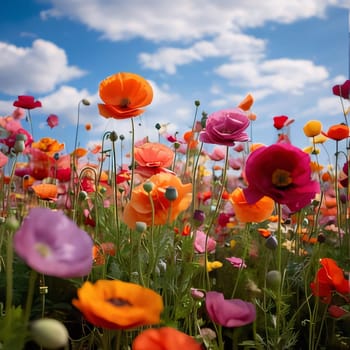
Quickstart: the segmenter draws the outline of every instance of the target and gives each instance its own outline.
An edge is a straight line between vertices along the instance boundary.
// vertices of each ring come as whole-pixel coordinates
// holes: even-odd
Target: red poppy
[[[350,130],[348,126],[344,124],[335,124],[337,125],[333,125],[328,129],[327,133],[323,132],[321,133],[325,136],[333,140],[338,141],[348,138],[350,135]]]
[[[22,96],[18,96],[18,100],[16,100],[13,104],[13,106],[22,108],[27,109],[32,109],[43,106],[42,105],[41,103],[38,99],[36,102],[33,96],[24,95],[20,95]]]
[[[319,296],[323,302],[327,303],[331,303],[332,293],[334,290],[341,294],[350,294],[350,285],[349,281],[344,276],[343,270],[341,269],[333,259],[328,258],[324,258],[320,260],[322,267],[318,271],[314,281],[310,285],[312,291],[315,296]]]
[[[47,117],[47,121],[46,119],[48,125],[51,129],[57,126],[58,126],[59,122],[59,119],[57,115],[51,114]]]
[[[283,115],[279,116],[277,116],[273,117],[274,123],[274,127],[278,130],[282,129],[285,125],[285,123],[288,119],[288,117]]]
[[[346,80],[342,85],[337,85],[333,86],[332,90],[334,95],[341,97],[345,99],[349,99],[350,91],[350,80]]]

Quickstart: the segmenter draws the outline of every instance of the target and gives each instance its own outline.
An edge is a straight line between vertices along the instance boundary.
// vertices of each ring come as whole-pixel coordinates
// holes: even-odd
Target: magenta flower
[[[333,86],[332,91],[334,95],[341,97],[344,99],[349,99],[350,95],[350,80],[346,80],[342,85],[337,85]]]
[[[23,222],[21,226],[14,236],[14,248],[16,253],[33,269],[40,273],[61,278],[68,278],[81,277],[90,273],[93,260],[92,255],[93,241],[86,232],[82,230],[61,211],[55,211],[45,208],[32,208]]]
[[[262,146],[251,153],[247,160],[245,173],[248,184],[248,188],[244,189],[244,194],[248,203],[254,203],[264,196],[268,196],[280,204],[284,204],[292,211],[297,211],[308,205],[320,190],[319,183],[311,179],[310,156],[293,145],[285,143],[278,143],[270,146]]]
[[[51,129],[57,126],[58,126],[59,122],[59,119],[57,115],[51,114],[47,117],[47,121],[46,119],[48,125]]]
[[[40,101],[38,99],[36,102],[33,96],[24,95],[20,95],[22,96],[18,96],[18,100],[16,100],[13,104],[13,106],[18,107],[25,109],[29,109],[27,110],[33,109],[38,107],[42,107],[42,105]]]
[[[238,268],[246,268],[247,266],[243,260],[243,259],[236,257],[230,257],[225,259],[230,262],[233,267]]]
[[[199,253],[203,253],[207,250],[208,252],[212,252],[215,251],[216,245],[216,241],[213,239],[209,237],[207,239],[207,236],[203,231],[197,230],[195,234],[194,247],[196,252]]]
[[[206,123],[205,129],[199,133],[199,138],[201,142],[227,146],[233,146],[235,142],[242,141],[246,141],[249,139],[247,134],[245,131],[248,127],[250,122],[245,112],[239,108],[233,108],[215,112],[208,116]]]
[[[252,323],[256,318],[256,310],[255,305],[249,302],[244,301],[240,299],[224,299],[224,295],[222,293],[211,291],[206,293],[205,304],[206,302],[206,309],[208,313],[211,320],[216,323],[225,327],[238,327],[246,325]]]

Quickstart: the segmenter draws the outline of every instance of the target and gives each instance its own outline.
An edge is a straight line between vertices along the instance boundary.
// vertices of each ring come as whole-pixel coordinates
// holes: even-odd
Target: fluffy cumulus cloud
[[[113,40],[120,40],[140,37],[158,42],[164,40],[170,41],[197,40],[207,35],[215,35],[228,31],[233,31],[262,26],[268,21],[283,23],[290,23],[298,19],[308,18],[314,16],[323,16],[328,5],[346,6],[345,1],[327,0],[300,0],[288,1],[272,0],[268,1],[252,0],[221,0],[219,6],[217,2],[206,0],[195,0],[191,1],[185,0],[171,1],[151,0],[147,1],[139,0],[132,0],[121,2],[110,0],[50,0],[51,6],[48,10],[42,12],[42,18],[65,16],[83,23],[90,28],[102,33],[104,37]]]
[[[0,92],[11,95],[12,94],[17,95],[31,93],[42,93],[52,91],[59,84],[82,76],[86,73],[77,67],[68,65],[67,55],[64,50],[53,43],[42,39],[38,39],[33,42],[31,47],[20,47],[4,42],[0,42],[0,82],[1,80]],[[14,77],[19,77],[20,70],[20,78],[14,79]]]

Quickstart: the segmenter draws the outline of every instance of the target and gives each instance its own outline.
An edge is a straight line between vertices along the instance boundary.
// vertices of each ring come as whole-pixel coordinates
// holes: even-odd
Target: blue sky
[[[256,98],[252,109],[258,118],[253,124],[253,141],[269,144],[276,141],[276,132],[271,124],[273,116],[286,115],[295,120],[291,127],[292,142],[301,148],[310,144],[302,133],[302,126],[310,119],[320,119],[326,131],[330,125],[343,121],[340,100],[331,94],[332,85],[343,83],[349,76],[349,31],[348,16],[349,0],[244,0],[176,0],[130,0],[126,1],[108,0],[3,0],[0,15],[0,115],[4,116],[13,113],[12,103],[21,94],[33,95],[42,102],[44,108],[32,110],[36,137],[50,136],[66,143],[67,152],[72,151],[78,103],[83,97],[89,99],[92,106],[81,108],[81,124],[92,123],[94,129],[87,133],[82,126],[79,130],[79,144],[83,146],[100,141],[104,131],[113,130],[129,138],[130,121],[116,121],[104,119],[98,115],[97,106],[99,102],[98,85],[105,77],[122,70],[137,73],[150,81],[154,89],[154,101],[136,125],[136,138],[147,135],[156,142],[158,136],[153,125],[169,123],[169,131],[184,131],[192,125],[195,99],[201,101],[199,112],[211,113],[217,110],[236,106],[248,92]],[[52,113],[60,116],[60,126],[51,130],[45,124],[46,117]]]

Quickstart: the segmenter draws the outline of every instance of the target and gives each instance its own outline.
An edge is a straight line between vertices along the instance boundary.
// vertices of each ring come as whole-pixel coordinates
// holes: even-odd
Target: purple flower
[[[238,268],[246,268],[247,266],[243,260],[243,259],[236,257],[230,257],[225,259],[230,262],[233,267]]]
[[[256,318],[256,310],[255,305],[249,302],[244,301],[240,299],[224,299],[224,295],[222,293],[211,291],[206,293],[206,309],[209,315],[211,320],[216,323],[225,327],[238,327],[246,325],[252,323]]]
[[[90,273],[92,266],[92,255],[93,241],[86,232],[82,230],[61,211],[55,211],[45,208],[32,208],[28,215],[23,221],[21,226],[14,236],[14,244],[15,252],[33,269],[40,273],[61,278],[71,278],[84,276]]]
[[[250,122],[245,112],[239,108],[233,108],[215,112],[208,116],[206,123],[205,129],[200,132],[199,138],[202,142],[220,145],[229,146],[233,146],[235,142],[242,141],[246,141],[249,139],[247,134],[245,131],[248,127]]]
[[[244,194],[248,203],[255,203],[264,196],[268,196],[280,204],[285,204],[292,211],[297,211],[310,204],[313,199],[320,189],[318,182],[311,179],[310,156],[298,148],[290,144],[282,143],[278,143],[270,146],[262,146],[251,153],[246,162],[246,167],[245,171],[248,188],[244,189]]]

